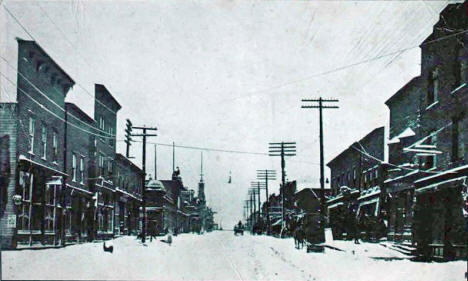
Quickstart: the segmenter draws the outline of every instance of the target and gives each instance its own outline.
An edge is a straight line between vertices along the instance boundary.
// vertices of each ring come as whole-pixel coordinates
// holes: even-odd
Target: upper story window
[[[430,74],[427,95],[427,106],[429,106],[437,102],[438,101],[439,87],[440,86],[439,81],[439,73],[438,68],[435,68]]]
[[[99,175],[103,176],[104,172],[104,157],[101,153],[99,156],[98,167],[99,165],[99,172],[98,170]]]
[[[77,179],[77,158],[75,153],[73,153],[72,156],[72,181],[76,181]]]
[[[34,152],[34,144],[35,126],[35,119],[32,117],[30,117],[29,120],[29,152],[32,153]]]
[[[456,117],[452,119],[452,153],[451,158],[452,162],[458,161],[459,160],[464,157],[464,148],[463,131],[462,120],[464,120],[460,117]]]
[[[54,130],[53,133],[52,144],[53,152],[52,154],[54,163],[55,162],[57,162],[58,158],[58,135],[57,131]]]
[[[467,51],[464,45],[459,41],[462,39],[459,39],[457,54],[457,57],[455,67],[455,88],[467,83],[468,81],[468,62]]]
[[[42,158],[45,159],[46,159],[47,155],[47,128],[45,124],[42,124],[41,132],[41,136],[42,154]]]
[[[83,184],[84,182],[84,159],[82,156],[80,159],[80,183]]]
[[[101,115],[99,118],[99,128],[104,131],[105,129],[105,121],[103,117]]]

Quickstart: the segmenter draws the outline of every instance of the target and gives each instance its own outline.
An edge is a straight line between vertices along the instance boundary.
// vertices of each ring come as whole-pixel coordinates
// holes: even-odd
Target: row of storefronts
[[[94,118],[90,117],[75,104],[65,102],[66,95],[75,83],[36,42],[18,39],[18,66],[16,102],[0,103],[0,137],[1,141],[0,154],[2,207],[0,221],[2,249],[47,246],[51,247],[100,239],[108,239],[117,235],[134,234],[139,231],[140,208],[142,201],[142,171],[124,156],[116,153],[116,124],[117,112],[122,108],[105,86],[99,84],[95,84]]]
[[[364,139],[355,143],[328,163],[331,170],[333,196],[328,199],[329,222],[337,238],[356,237],[374,239],[384,238],[413,246],[417,255],[448,259],[466,257],[468,204],[467,200],[468,152],[465,148],[468,140],[468,118],[466,110],[468,103],[468,38],[465,32],[455,32],[468,29],[468,17],[465,3],[449,4],[441,13],[439,22],[434,25],[433,32],[421,45],[421,74],[410,81],[385,102],[390,111],[389,135],[385,144],[379,140],[385,131],[375,134],[375,130]],[[388,155],[384,155],[386,145],[388,149]]]

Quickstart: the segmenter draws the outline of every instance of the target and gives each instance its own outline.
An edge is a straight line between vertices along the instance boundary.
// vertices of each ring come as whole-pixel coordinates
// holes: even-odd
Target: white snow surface
[[[90,243],[74,245],[59,249],[8,251],[2,252],[2,269],[3,279],[87,279],[110,280],[340,280],[404,280],[408,281],[415,280],[462,280],[466,269],[466,262],[462,261],[443,263],[422,263],[406,260],[379,260],[370,257],[400,258],[405,256],[399,253],[377,244],[369,243],[354,244],[353,241],[332,241],[328,234],[326,244],[344,250],[339,251],[326,248],[325,253],[306,253],[305,248],[301,250],[295,249],[293,240],[262,236],[253,236],[246,232],[243,236],[234,236],[232,231],[219,231],[202,235],[184,234],[174,237],[171,245],[161,242],[159,238],[143,245],[134,237],[121,237],[114,240],[114,253],[103,252],[102,243]]]

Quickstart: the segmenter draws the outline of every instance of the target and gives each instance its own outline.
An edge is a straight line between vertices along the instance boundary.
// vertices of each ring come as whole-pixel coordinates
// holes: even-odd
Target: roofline
[[[60,70],[72,83],[72,86],[75,85],[75,82],[54,60],[36,41],[32,40],[25,40],[18,37],[16,37],[17,42],[23,42],[30,43],[34,45],[48,58],[49,58],[56,68]]]
[[[415,83],[419,82],[421,77],[422,76],[417,76],[415,77],[414,77],[401,88],[393,95],[388,99],[386,100],[384,104],[388,106],[389,106],[389,104],[393,102],[393,100],[399,96],[403,93],[404,93],[406,89],[407,89]]]
[[[100,87],[104,89],[107,94],[115,104],[116,106],[117,104],[118,109],[116,110],[120,110],[122,107],[112,94],[105,86],[105,85],[97,83],[95,83],[95,89],[96,91],[96,87]]]
[[[379,130],[383,130],[383,131],[385,135],[385,126],[381,126],[374,129],[363,137],[357,141],[353,142],[351,145],[336,156],[325,165],[330,168],[330,164],[339,158],[343,154],[347,152],[356,144],[357,144],[365,139],[374,133]],[[384,137],[385,139],[385,136]]]
[[[135,164],[130,160],[120,153],[116,153],[116,159],[120,159],[128,163],[132,167],[138,170],[140,174],[144,174],[143,173],[142,169],[141,169]]]
[[[65,105],[66,107],[69,106],[78,112],[83,116],[86,117],[83,119],[87,119],[88,122],[93,123],[97,123],[95,122],[97,121],[92,118],[85,112],[79,107],[76,104],[68,102],[65,102]]]

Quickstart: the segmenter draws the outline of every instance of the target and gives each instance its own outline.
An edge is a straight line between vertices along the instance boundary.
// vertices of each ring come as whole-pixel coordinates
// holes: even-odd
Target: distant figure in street
[[[112,255],[113,251],[113,247],[112,242],[109,242],[109,246],[106,246],[106,242],[104,240],[103,247],[104,252],[110,252]]]

